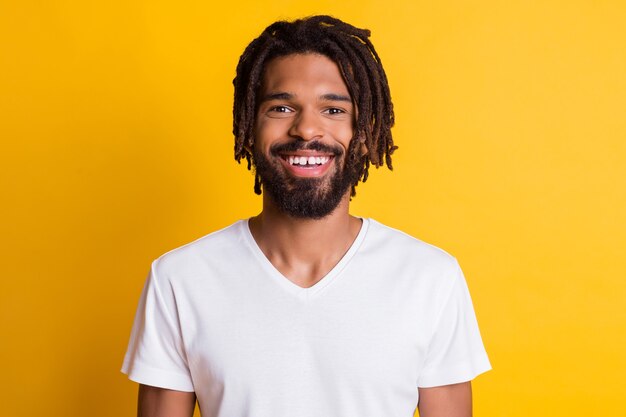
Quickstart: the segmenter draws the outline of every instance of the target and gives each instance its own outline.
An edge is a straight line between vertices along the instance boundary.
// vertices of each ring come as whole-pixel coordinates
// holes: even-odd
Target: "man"
[[[263,212],[169,253],[155,261],[140,302],[122,372],[140,384],[139,416],[192,416],[196,398],[203,416],[236,417],[370,417],[412,416],[419,401],[421,417],[471,416],[471,379],[490,368],[480,337],[465,282],[456,260],[444,252],[375,221],[349,216],[349,203],[359,180],[365,181],[370,164],[391,166],[393,111],[386,76],[367,32],[326,15],[273,24],[247,47],[236,70],[234,111],[235,157],[255,168],[255,191],[263,194]]]

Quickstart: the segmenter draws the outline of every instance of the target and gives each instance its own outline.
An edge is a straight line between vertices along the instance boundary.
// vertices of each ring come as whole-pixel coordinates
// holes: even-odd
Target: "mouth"
[[[280,155],[288,164],[292,166],[305,167],[316,167],[320,166],[325,165],[333,158],[329,155]]]
[[[318,152],[309,152],[299,151],[301,152],[287,153],[280,153],[280,159],[288,172],[297,177],[319,177],[325,174],[332,165],[331,162],[334,158],[334,155],[328,154],[322,154]]]

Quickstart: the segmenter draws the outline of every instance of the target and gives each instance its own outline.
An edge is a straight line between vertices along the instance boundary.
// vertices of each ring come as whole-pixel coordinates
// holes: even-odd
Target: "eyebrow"
[[[322,99],[326,101],[335,101],[352,102],[351,98],[349,96],[331,93],[327,94],[325,94],[321,96]]]
[[[273,93],[267,94],[262,97],[261,102],[264,102],[274,100],[288,100],[292,99],[296,96],[295,95],[285,92],[282,92],[278,93]]]
[[[267,94],[262,97],[261,102],[264,102],[274,100],[290,100],[296,97],[294,94],[285,92],[279,92],[277,93],[271,93]],[[319,96],[324,101],[336,101],[347,102],[352,103],[352,99],[348,96],[340,94],[330,93]]]

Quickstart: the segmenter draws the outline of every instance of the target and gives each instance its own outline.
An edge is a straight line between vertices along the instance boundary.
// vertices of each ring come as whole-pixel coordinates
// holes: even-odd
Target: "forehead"
[[[296,93],[302,90],[311,90],[338,93],[348,95],[348,89],[337,64],[329,58],[323,55],[314,53],[307,53],[303,54],[293,54],[272,59],[266,64],[262,80],[261,91],[265,93],[283,92]]]

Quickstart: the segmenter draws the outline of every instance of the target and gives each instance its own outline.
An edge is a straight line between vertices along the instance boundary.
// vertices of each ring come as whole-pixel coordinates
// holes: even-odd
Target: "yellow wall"
[[[623,414],[626,332],[626,196],[626,4],[622,1],[492,1],[264,1],[222,2],[218,9],[208,1],[6,1],[0,3],[0,160],[2,263],[0,282],[0,402],[3,416],[133,416],[136,388],[119,371],[139,293],[150,261],[165,251],[260,210],[260,198],[252,194],[253,176],[232,160],[231,114],[234,67],[245,45],[273,20],[325,12],[370,29],[388,73],[397,112],[395,172],[377,171],[358,190],[352,212],[383,221],[455,253],[464,267],[494,370],[474,381],[476,416],[615,416]]]

